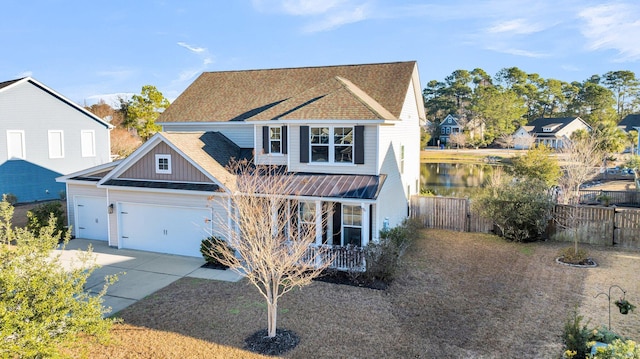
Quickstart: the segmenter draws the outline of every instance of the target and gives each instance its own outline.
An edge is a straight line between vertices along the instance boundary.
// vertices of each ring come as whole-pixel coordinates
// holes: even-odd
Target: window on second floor
[[[60,158],[64,158],[64,140],[63,131],[59,130],[49,130],[48,133],[49,158],[53,159]]]
[[[353,163],[353,148],[354,140],[353,135],[354,127],[312,127],[310,130],[310,140],[311,162]]]
[[[300,126],[300,162],[304,163],[353,164],[364,164],[365,159],[364,150],[364,126]]]
[[[156,154],[155,157],[155,165],[156,173],[161,174],[171,174],[171,156],[167,154]]]
[[[282,153],[282,138],[281,127],[269,127],[269,143],[270,153]]]
[[[25,148],[25,136],[24,131],[20,130],[7,130],[7,139],[8,159],[26,159]]]
[[[95,131],[91,130],[81,130],[81,157],[96,157],[95,148]]]

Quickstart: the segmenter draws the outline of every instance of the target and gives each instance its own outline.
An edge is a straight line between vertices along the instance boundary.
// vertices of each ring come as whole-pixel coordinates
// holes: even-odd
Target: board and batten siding
[[[216,132],[220,132],[241,148],[253,148],[254,144],[254,125],[252,124],[242,123],[234,124],[227,122],[223,122],[219,123],[191,123],[187,124],[181,123],[163,123],[162,126],[164,132],[199,132],[203,131],[207,132],[211,131]]]
[[[115,210],[109,216],[109,245],[119,247],[119,227],[118,218],[119,203],[125,203],[166,206],[193,208],[212,208],[212,214],[214,234],[218,234],[215,229],[220,227],[217,221],[226,221],[227,217],[225,207],[222,203],[228,199],[223,196],[216,196],[209,200],[209,195],[198,194],[159,192],[143,192],[109,189],[109,202],[114,204]],[[139,225],[153,225],[153,218],[149,218],[149,223]]]
[[[75,234],[75,229],[76,225],[75,221],[76,217],[75,210],[75,202],[74,198],[77,196],[81,196],[105,198],[106,202],[107,194],[107,190],[103,188],[97,188],[95,182],[89,182],[85,184],[73,183],[68,183],[66,187],[67,209],[67,213],[68,225],[72,227]]]
[[[0,163],[7,161],[7,130],[19,130],[24,131],[25,160],[29,162],[61,174],[67,174],[94,166],[110,162],[110,147],[109,130],[106,126],[82,111],[32,83],[26,81],[4,90],[0,95],[0,159]],[[49,130],[62,132],[63,158],[49,158]],[[95,150],[95,156],[83,157],[82,152],[81,134],[83,130],[94,132]]]
[[[197,168],[164,142],[160,142],[139,160],[135,162],[132,166],[123,172],[119,177],[121,179],[136,179],[158,181],[204,182],[205,183],[213,183],[210,179]],[[171,155],[171,174],[162,174],[156,173],[156,162],[155,154]]]
[[[288,138],[289,136],[289,170],[293,172],[323,173],[332,174],[350,174],[377,175],[377,149],[378,125],[364,125],[364,164],[339,164],[303,163],[300,162],[300,150],[310,151],[308,148],[300,149],[300,129],[301,125],[295,125],[289,125]],[[316,127],[329,126],[338,127],[342,126],[347,127],[351,127],[355,125],[346,123],[343,125],[329,124],[314,124],[309,127]]]

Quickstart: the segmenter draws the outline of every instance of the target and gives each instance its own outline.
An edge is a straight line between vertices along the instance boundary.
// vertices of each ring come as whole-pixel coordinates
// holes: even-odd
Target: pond
[[[483,184],[492,174],[495,170],[503,165],[498,164],[476,163],[421,163],[421,188],[423,192],[427,191],[436,195],[460,197],[464,197],[469,196],[478,191]]]

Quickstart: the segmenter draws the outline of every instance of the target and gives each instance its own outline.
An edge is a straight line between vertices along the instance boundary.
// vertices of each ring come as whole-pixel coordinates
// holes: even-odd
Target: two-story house
[[[630,114],[625,117],[617,126],[628,134],[632,132],[629,131],[636,131],[636,135],[637,137],[636,141],[639,145],[634,148],[632,147],[632,151],[636,154],[640,155],[640,114]]]
[[[440,132],[439,136],[440,144],[445,145],[449,142],[449,138],[451,134],[463,132],[464,126],[458,118],[453,115],[449,114],[439,123],[439,132]]]
[[[19,202],[30,202],[40,200],[58,199],[64,195],[65,185],[55,181],[56,177],[105,163],[110,162],[110,133],[111,125],[33,78],[27,77],[0,83],[0,194],[14,194]]]
[[[420,120],[425,118],[417,66],[415,61],[377,64],[217,72],[204,73],[178,97],[156,122],[164,128],[127,158],[109,167],[101,166],[64,177],[69,197],[69,216],[78,237],[105,239],[112,246],[195,256],[200,256],[199,246],[206,233],[215,232],[215,220],[224,217],[223,204],[232,192],[235,176],[225,168],[231,158],[251,158],[257,164],[282,166],[294,176],[295,192],[282,194],[303,202],[299,207],[301,222],[306,216],[304,211],[327,214],[326,226],[316,234],[316,244],[365,246],[377,237],[382,228],[395,226],[408,216],[409,197],[419,192]],[[88,198],[98,199],[95,205],[78,209],[79,201],[86,204]],[[109,224],[103,228],[91,228],[104,221]]]
[[[579,117],[565,117],[563,118],[539,118],[532,121],[527,125],[522,126],[515,131],[514,135],[515,149],[526,149],[531,146],[542,144],[550,148],[562,148],[564,143],[569,140],[574,131],[581,130],[591,131],[591,127]]]

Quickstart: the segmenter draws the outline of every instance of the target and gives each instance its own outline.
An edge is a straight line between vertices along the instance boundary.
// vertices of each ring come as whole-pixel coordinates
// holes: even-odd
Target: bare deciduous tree
[[[316,228],[322,231],[326,216],[313,203],[294,200],[284,195],[291,192],[294,175],[269,166],[255,168],[244,162],[238,162],[229,167],[231,172],[236,174],[233,188],[228,201],[222,201],[228,218],[220,218],[217,225],[226,238],[226,244],[219,241],[212,241],[211,255],[216,257],[220,262],[248,278],[266,300],[268,313],[268,337],[276,336],[277,313],[278,299],[294,288],[310,284],[312,279],[318,276],[331,263],[331,259],[323,248],[314,246],[316,239]],[[300,220],[299,215],[302,211],[306,217]],[[303,211],[301,208],[313,204]]]
[[[562,192],[562,198],[561,202],[565,204],[577,204],[579,200],[579,190],[581,185],[590,180],[596,176],[601,165],[603,156],[602,150],[598,146],[598,139],[591,135],[577,138],[570,141],[566,141],[559,150],[561,165],[562,163],[563,174],[559,181],[559,185]]]
[[[514,139],[514,147],[517,147],[523,149],[528,149],[533,147],[537,138],[534,136],[515,136]]]
[[[463,148],[466,146],[467,138],[465,134],[461,132],[456,132],[449,135],[449,142],[452,144],[456,145],[458,149],[459,148],[461,147]]]
[[[500,135],[496,141],[499,145],[505,148],[509,149],[514,147],[515,143],[515,137],[511,134],[506,133],[501,135]]]

